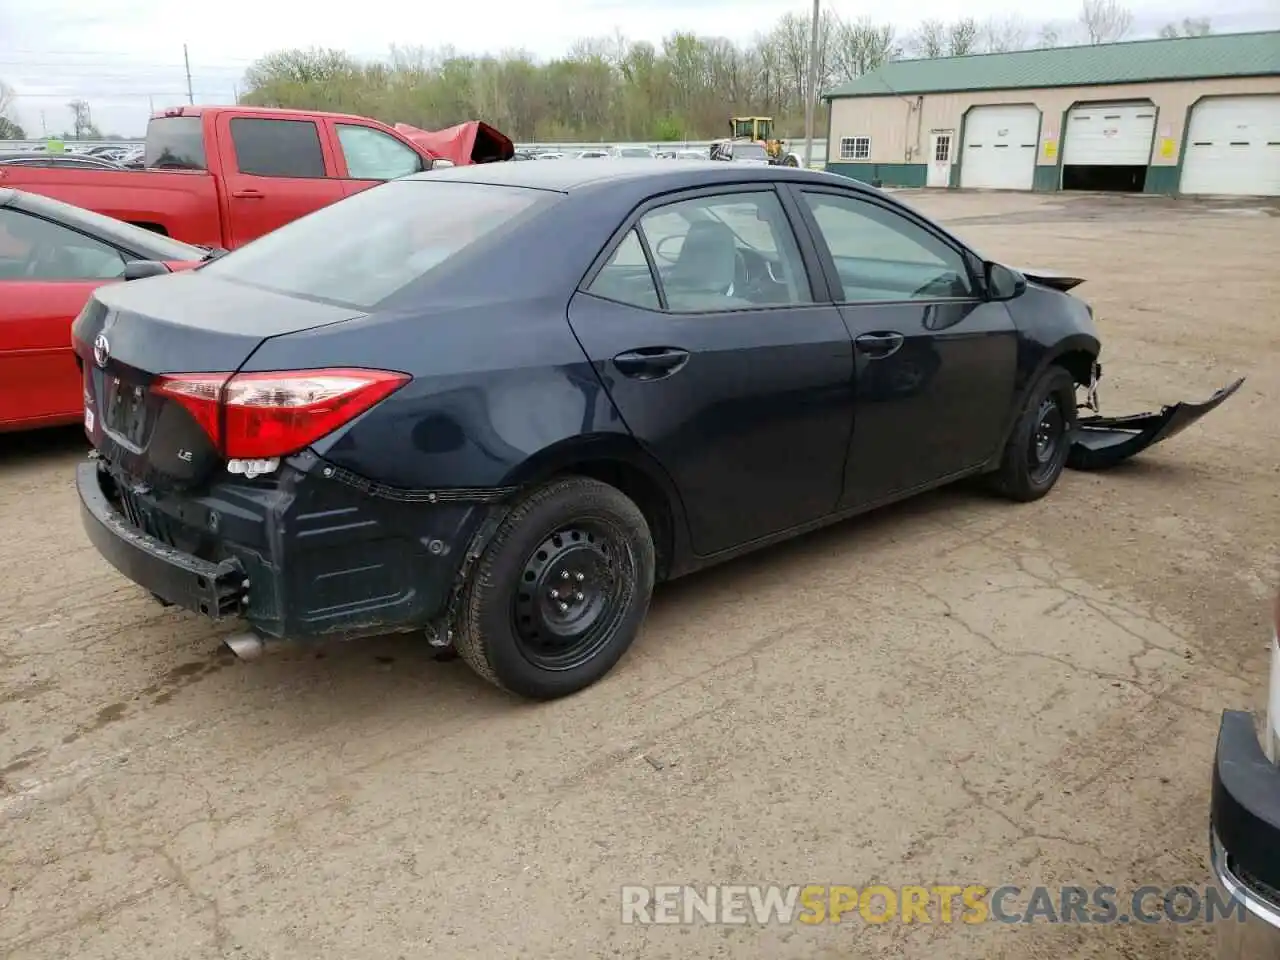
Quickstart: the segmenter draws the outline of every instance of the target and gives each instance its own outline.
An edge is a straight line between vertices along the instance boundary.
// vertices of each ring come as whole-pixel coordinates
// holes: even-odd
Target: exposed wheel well
[[[631,499],[640,509],[648,522],[654,541],[656,556],[656,580],[666,580],[671,565],[674,542],[674,515],[666,495],[660,486],[639,468],[623,461],[609,460],[590,460],[576,463],[562,471],[561,475],[575,475],[588,477],[613,486]]]
[[[141,221],[130,221],[133,225],[157,234],[168,236],[168,230],[162,225],[157,223]]]
[[[1064,368],[1070,373],[1077,384],[1084,385],[1089,384],[1095,356],[1086,350],[1072,350],[1064,353],[1053,360],[1053,364]]]

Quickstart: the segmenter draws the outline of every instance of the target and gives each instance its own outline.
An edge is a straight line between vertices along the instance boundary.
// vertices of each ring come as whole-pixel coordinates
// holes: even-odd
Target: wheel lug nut
[[[584,598],[584,594],[581,592],[575,592],[574,599],[581,602]]]
[[[568,604],[564,602],[560,602],[558,605],[559,609],[562,613],[567,612],[569,608]]]
[[[549,591],[550,599],[558,599],[559,595],[559,591],[553,588]]]
[[[585,578],[584,574],[580,572],[576,572],[574,575],[574,579],[578,582],[582,582]]]
[[[561,575],[561,579],[569,579],[570,575],[568,571],[562,571]]]

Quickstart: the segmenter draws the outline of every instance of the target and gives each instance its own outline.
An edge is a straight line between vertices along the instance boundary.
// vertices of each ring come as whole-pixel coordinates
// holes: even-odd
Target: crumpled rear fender
[[[1242,377],[1213,394],[1208,400],[1198,403],[1181,402],[1164,406],[1160,411],[1119,417],[1088,416],[1079,418],[1077,432],[1068,455],[1067,466],[1079,470],[1097,470],[1113,466],[1160,442],[1175,436],[1219,406],[1239,389],[1246,378]]]

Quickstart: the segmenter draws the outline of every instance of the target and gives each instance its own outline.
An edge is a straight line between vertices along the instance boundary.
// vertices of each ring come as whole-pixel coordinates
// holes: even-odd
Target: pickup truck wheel
[[[1030,502],[1045,496],[1054,486],[1063,472],[1076,430],[1077,416],[1074,379],[1066,369],[1053,365],[1047,369],[1029,392],[1023,409],[1006,445],[999,469],[990,476],[989,485],[1001,495],[1020,502]]]
[[[578,692],[606,675],[629,648],[647,611],[655,576],[655,550],[649,527],[641,510],[619,490],[590,478],[566,477],[543,484],[518,503],[504,519],[480,558],[463,594],[455,649],[480,676],[505,689],[531,699],[548,700]]]

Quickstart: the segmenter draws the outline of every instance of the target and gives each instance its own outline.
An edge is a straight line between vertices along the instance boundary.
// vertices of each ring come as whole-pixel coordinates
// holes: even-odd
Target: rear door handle
[[[259,190],[251,188],[233,191],[231,195],[235,198],[246,199],[260,199],[264,198],[264,194]]]
[[[854,342],[859,351],[870,358],[876,359],[888,357],[897,351],[904,343],[904,335],[892,332],[877,332],[862,335],[856,338]]]
[[[640,380],[651,380],[669,376],[683,367],[689,359],[690,355],[688,351],[679,348],[665,347],[645,347],[619,354],[613,358],[613,364],[623,375]]]

